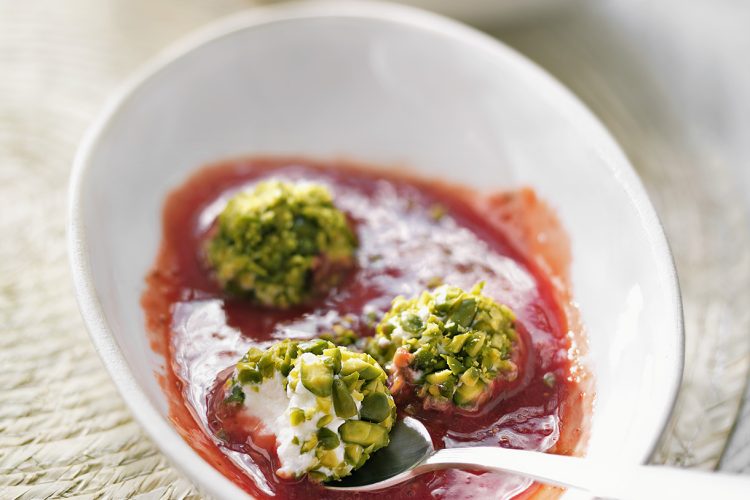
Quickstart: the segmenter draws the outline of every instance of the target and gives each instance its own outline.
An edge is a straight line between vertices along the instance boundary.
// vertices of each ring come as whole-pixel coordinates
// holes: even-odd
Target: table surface
[[[66,0],[0,0],[0,352],[0,496],[4,498],[99,497],[176,498],[199,497],[192,485],[175,471],[140,429],[121,400],[88,339],[75,304],[65,250],[66,185],[76,144],[113,89],[138,66],[178,37],[214,19],[260,2],[236,0]],[[750,406],[737,419],[750,365],[750,228],[744,194],[750,193],[750,65],[741,57],[750,51],[750,4],[730,1],[603,1],[577,1],[536,16],[482,21],[485,29],[539,63],[565,83],[605,122],[637,168],[662,218],[674,252],[684,299],[687,343],[685,378],[674,418],[655,458],[656,462],[750,472]]]

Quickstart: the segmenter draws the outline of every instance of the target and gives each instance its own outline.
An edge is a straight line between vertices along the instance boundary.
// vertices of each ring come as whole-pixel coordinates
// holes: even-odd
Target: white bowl
[[[639,180],[615,142],[586,108],[547,74],[496,40],[445,18],[406,7],[375,3],[334,2],[285,5],[250,11],[217,23],[165,53],[121,90],[88,133],[76,158],[71,185],[69,243],[73,272],[82,314],[98,351],[129,407],[163,452],[204,491],[218,498],[240,498],[241,491],[204,461],[178,435],[167,419],[167,401],[153,374],[161,362],[149,348],[139,301],[147,271],[154,261],[161,234],[161,207],[167,193],[203,163],[242,154],[267,153],[354,158],[375,164],[404,164],[421,173],[485,188],[507,188],[529,184],[556,209],[572,240],[572,281],[591,345],[587,361],[595,376],[597,397],[588,452],[591,457],[635,463],[647,461],[668,419],[681,377],[683,345],[681,306],[674,268],[661,226]]]

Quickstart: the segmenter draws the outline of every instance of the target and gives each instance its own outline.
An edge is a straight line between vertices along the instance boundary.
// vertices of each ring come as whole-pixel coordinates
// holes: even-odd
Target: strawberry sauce
[[[424,411],[403,401],[398,412],[411,414],[426,424],[436,448],[479,445],[499,446],[564,454],[580,454],[585,446],[587,416],[591,410],[591,379],[578,363],[579,352],[585,345],[569,289],[567,271],[570,258],[567,239],[553,212],[528,189],[497,193],[479,193],[474,190],[338,162],[321,162],[297,158],[253,158],[228,161],[201,169],[168,196],[164,207],[162,244],[142,298],[152,347],[166,359],[159,377],[169,401],[171,419],[182,436],[205,459],[251,495],[260,498],[353,498],[333,493],[312,482],[283,480],[273,473],[278,466],[273,437],[245,432],[253,423],[238,422],[221,406],[221,385],[235,363],[251,345],[264,346],[284,338],[313,338],[339,323],[365,336],[374,334],[374,324],[396,295],[411,297],[438,281],[466,288],[485,280],[484,293],[514,310],[527,345],[528,361],[513,389],[499,393],[477,413]],[[358,236],[357,266],[335,290],[305,306],[282,311],[260,308],[244,300],[226,296],[214,281],[202,255],[205,237],[229,196],[263,179],[322,182],[333,192],[336,205],[348,215]],[[504,474],[463,471],[443,471],[424,475],[398,487],[355,498],[500,498],[557,496],[558,490],[533,484],[530,480]]]

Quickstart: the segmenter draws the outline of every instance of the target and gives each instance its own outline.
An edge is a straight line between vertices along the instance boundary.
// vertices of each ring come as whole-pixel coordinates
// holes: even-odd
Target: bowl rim
[[[549,92],[553,100],[589,135],[596,138],[602,158],[637,210],[656,258],[661,262],[674,313],[678,336],[678,352],[672,367],[670,386],[671,400],[659,416],[659,431],[653,438],[653,444],[640,460],[643,464],[653,456],[666,431],[675,407],[683,375],[685,342],[683,311],[679,283],[674,261],[663,227],[639,178],[621,148],[594,114],[569,90],[543,69],[523,55],[491,36],[457,21],[418,8],[376,1],[326,0],[300,1],[252,8],[218,19],[182,38],[161,51],[117,88],[86,132],[74,157],[69,186],[67,240],[70,267],[79,308],[85,325],[93,344],[114,383],[136,420],[170,461],[202,491],[217,498],[238,498],[250,496],[206,461],[188,444],[156,409],[134,378],[109,326],[93,283],[81,200],[84,181],[90,166],[91,155],[112,121],[141,86],[174,62],[205,44],[243,30],[284,21],[323,18],[348,18],[386,21],[437,32],[508,59]]]

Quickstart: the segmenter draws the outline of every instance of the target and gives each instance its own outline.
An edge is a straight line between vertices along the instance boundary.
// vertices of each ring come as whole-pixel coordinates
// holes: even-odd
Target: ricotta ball
[[[523,346],[515,326],[515,315],[509,308],[482,294],[483,283],[467,292],[455,286],[443,285],[431,292],[425,291],[420,296],[409,299],[398,297],[392,302],[392,306],[376,327],[376,334],[370,341],[366,350],[391,373],[390,386],[393,395],[397,397],[411,389],[416,396],[422,399],[425,408],[446,409],[453,405],[470,410],[477,410],[489,397],[498,383],[515,381],[519,374],[518,360]]]
[[[323,185],[307,182],[293,183],[271,180],[258,183],[252,190],[240,193],[230,199],[218,217],[214,232],[206,246],[206,258],[221,285],[230,292],[249,296],[265,306],[284,308],[303,302],[316,293],[325,291],[338,283],[345,271],[353,266],[356,239],[344,213],[335,206],[330,191]]]
[[[316,481],[339,480],[363,465],[374,452],[388,444],[390,431],[396,419],[396,407],[386,384],[386,373],[370,355],[363,353],[357,353],[324,340],[318,339],[309,341],[284,340],[265,350],[252,347],[237,365],[231,378],[226,384],[226,403],[240,406],[241,410],[258,419],[269,433],[274,433],[280,466],[275,473],[284,478],[299,478],[305,475]]]

